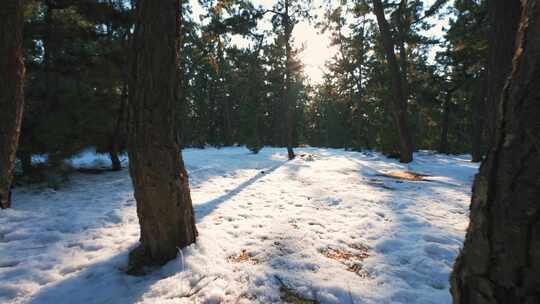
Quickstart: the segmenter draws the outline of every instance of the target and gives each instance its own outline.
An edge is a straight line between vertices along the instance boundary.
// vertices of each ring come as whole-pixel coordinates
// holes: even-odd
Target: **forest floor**
[[[311,148],[297,149],[298,158],[287,162],[285,149],[265,148],[256,156],[244,148],[184,150],[184,159],[188,169],[199,234],[198,242],[182,251],[177,259],[143,277],[127,276],[124,272],[128,253],[138,242],[139,228],[128,170],[98,174],[76,173],[58,190],[37,186],[17,187],[14,192],[14,209],[0,211],[0,303],[280,303],[450,303],[449,276],[455,258],[461,247],[467,225],[471,183],[478,168],[467,156],[449,156],[422,152],[416,153],[414,162],[404,165],[375,153],[348,152],[341,150]],[[87,168],[107,165],[106,158],[86,153],[72,160],[73,166]]]

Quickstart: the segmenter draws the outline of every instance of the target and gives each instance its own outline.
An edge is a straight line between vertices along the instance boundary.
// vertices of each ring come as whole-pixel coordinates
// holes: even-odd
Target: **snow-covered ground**
[[[138,224],[128,171],[91,174],[75,173],[67,185],[57,191],[36,187],[17,188],[14,193],[14,209],[0,211],[0,303],[277,303],[296,296],[326,303],[450,303],[448,278],[454,260],[461,246],[468,221],[468,209],[471,184],[478,167],[465,156],[445,156],[424,152],[416,153],[414,162],[405,166],[375,153],[346,152],[342,150],[306,148],[296,150],[302,156],[287,162],[285,149],[265,148],[257,155],[250,154],[245,148],[184,150],[184,159],[188,168],[199,233],[198,243],[184,250],[178,259],[144,277],[132,277],[124,274],[128,252],[138,241]],[[404,181],[387,177],[380,174],[406,170],[429,175],[425,181]],[[107,159],[86,154],[72,161],[75,166],[90,166],[108,163]]]

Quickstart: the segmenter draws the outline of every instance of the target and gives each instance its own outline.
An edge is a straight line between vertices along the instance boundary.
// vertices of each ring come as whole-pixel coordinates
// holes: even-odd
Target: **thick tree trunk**
[[[374,12],[377,18],[383,46],[389,66],[392,80],[392,91],[393,99],[391,105],[391,111],[398,131],[400,152],[400,161],[406,163],[411,162],[413,157],[412,155],[413,149],[407,121],[407,102],[402,82],[403,78],[401,74],[394,50],[395,44],[393,40],[389,25],[385,18],[384,11],[381,0],[373,0],[373,4]]]
[[[448,152],[448,133],[450,118],[450,113],[451,99],[452,93],[448,92],[447,91],[445,98],[443,108],[443,115],[441,123],[441,132],[439,150],[440,153],[447,154]]]
[[[129,90],[129,144],[128,148],[130,169],[137,206],[137,212],[140,224],[140,245],[130,253],[128,273],[141,274],[143,265],[161,265],[176,257],[178,250],[195,242],[197,234],[188,181],[188,176],[183,164],[176,135],[175,110],[179,95],[179,76],[178,72],[180,36],[179,29],[181,9],[179,0],[167,1],[139,0],[136,7],[136,24],[133,39],[133,52]]]
[[[24,86],[25,68],[23,58],[22,40],[23,28],[23,0],[6,0],[0,7],[0,209],[9,208],[11,205],[11,185],[13,177],[13,170],[20,133],[24,103]]]
[[[483,155],[485,153],[483,150],[483,131],[485,118],[484,118],[486,110],[485,103],[485,99],[487,87],[486,78],[482,73],[478,82],[477,88],[474,89],[471,100],[472,109],[471,113],[472,117],[472,133],[471,137],[472,157],[472,162],[478,162],[482,161]]]
[[[519,22],[521,11],[521,5],[520,0],[490,0],[488,3],[488,9],[490,24],[488,67],[487,69],[488,73],[489,86],[487,94],[487,115],[486,126],[487,140],[489,144],[493,143],[497,125],[497,121],[500,117],[499,112],[500,97],[505,83],[512,69],[512,59],[515,47],[516,34]]]
[[[283,17],[284,19],[283,23],[285,30],[286,58],[285,92],[286,120],[286,143],[289,161],[295,158],[293,147],[294,137],[294,115],[295,111],[291,88],[292,84],[292,78],[291,80],[292,72],[292,59],[291,36],[293,29],[293,25],[291,22],[289,14],[289,0],[285,0],[285,13]]]
[[[540,194],[540,125],[537,120],[540,115],[540,90],[537,89],[540,84],[540,0],[526,0],[518,34],[517,45],[511,78],[505,87],[500,105],[501,118],[498,122],[495,142],[482,166],[474,184],[469,226],[463,250],[457,260],[451,278],[451,291],[455,304],[477,304],[540,303],[540,205],[538,201]],[[498,21],[506,24],[505,18]]]

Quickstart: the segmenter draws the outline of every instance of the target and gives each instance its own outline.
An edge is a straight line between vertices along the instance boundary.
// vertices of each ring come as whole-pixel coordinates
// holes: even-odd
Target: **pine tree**
[[[292,47],[292,34],[295,26],[301,18],[310,19],[309,8],[311,1],[282,0],[277,3],[273,10],[265,12],[273,12],[272,20],[277,31],[281,30],[285,50],[284,57],[284,74],[282,75],[284,82],[284,86],[281,91],[283,101],[285,116],[285,144],[287,148],[288,158],[291,160],[295,158],[295,154],[293,148],[295,140],[295,125],[296,102],[293,89],[294,85],[294,76],[295,68],[294,51]]]
[[[406,77],[403,65],[400,69],[394,50],[396,46],[388,23],[385,16],[383,6],[381,0],[373,0],[373,6],[374,12],[377,18],[383,46],[386,53],[386,58],[388,62],[392,79],[392,100],[390,108],[399,135],[400,161],[406,163],[411,162],[412,158],[413,148],[407,120],[407,96],[404,88],[409,86],[404,84]]]
[[[540,205],[537,200],[540,195],[540,149],[538,115],[540,115],[540,92],[536,89],[540,82],[540,1],[536,0],[523,1],[523,11],[517,37],[517,45],[514,57],[511,77],[505,86],[499,106],[501,118],[497,120],[496,139],[474,182],[470,216],[470,223],[463,249],[455,264],[451,279],[451,293],[456,304],[511,303],[540,303]],[[493,22],[507,23],[503,18]]]
[[[26,9],[27,17],[25,21],[25,59],[28,68],[26,90],[25,118],[23,122],[19,157],[25,165],[26,171],[31,167],[30,154],[48,154],[49,158],[59,164],[63,159],[92,146],[100,153],[109,153],[115,170],[120,168],[118,156],[125,148],[126,142],[125,106],[127,98],[127,46],[132,25],[132,8],[122,0],[104,1],[29,1]]]
[[[180,24],[181,12],[180,1],[163,1],[139,0],[136,7],[136,23],[133,38],[130,78],[129,127],[129,144],[130,174],[132,178],[137,206],[137,212],[141,228],[140,245],[130,253],[128,273],[139,274],[143,271],[142,267],[149,265],[161,265],[176,257],[178,250],[195,242],[197,234],[187,175],[177,141],[175,108],[179,98],[179,67]]]
[[[25,68],[23,58],[23,40],[22,36],[23,32],[23,16],[24,6],[22,0],[7,0],[0,8],[0,127],[0,208],[9,208],[11,205],[11,187],[14,165],[19,138],[23,112],[24,100],[24,88]]]
[[[460,121],[458,117],[458,108],[453,107],[453,117],[458,118],[454,121],[465,125],[470,134],[466,151],[471,151],[473,163],[481,161],[487,149],[485,133],[488,107],[496,107],[496,105],[486,105],[488,82],[486,71],[488,52],[487,29],[489,29],[487,17],[487,5],[486,1],[478,2],[459,0],[454,3],[455,20],[450,21],[450,27],[445,36],[446,40],[445,51],[438,54],[438,58],[442,66],[451,67],[447,76],[448,87],[453,87],[454,104],[462,108],[462,117],[467,119]],[[455,141],[450,146],[456,148],[463,144]],[[455,134],[459,127],[455,126],[448,131]]]

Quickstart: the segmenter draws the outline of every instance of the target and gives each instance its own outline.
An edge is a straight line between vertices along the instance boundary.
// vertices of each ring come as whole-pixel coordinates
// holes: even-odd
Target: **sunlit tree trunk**
[[[286,88],[285,93],[286,121],[286,143],[288,154],[288,159],[294,159],[295,156],[293,148],[294,134],[294,115],[295,111],[294,106],[294,102],[292,96],[292,89],[291,91],[292,81],[291,77],[292,75],[292,58],[291,37],[293,26],[289,14],[289,0],[285,0],[285,12],[283,18],[283,22],[285,33],[286,55],[286,64],[285,86]]]
[[[470,223],[463,249],[455,264],[451,280],[451,291],[455,304],[479,304],[540,303],[540,126],[539,122],[540,112],[540,35],[540,0],[526,0],[517,37],[517,46],[510,80],[506,85],[500,102],[501,118],[497,124],[495,141],[475,180],[470,215]],[[502,19],[498,21],[505,24],[506,20]]]
[[[179,0],[172,1],[138,0],[136,7],[136,23],[133,38],[133,52],[130,75],[129,96],[129,143],[128,148],[130,169],[137,206],[137,212],[140,224],[140,245],[130,253],[128,273],[141,275],[143,265],[161,265],[176,257],[178,250],[195,242],[197,234],[188,181],[188,176],[183,164],[176,135],[175,110],[179,95],[179,31],[181,8]]]
[[[6,0],[0,7],[0,208],[9,208],[11,205],[11,185],[13,177],[13,171],[19,139],[24,103],[24,87],[25,68],[23,58],[22,40],[23,28],[23,0]]]

